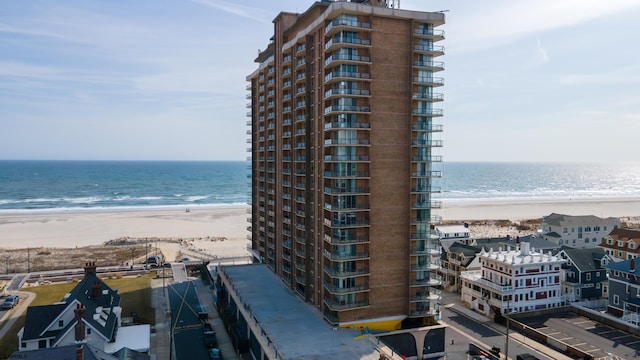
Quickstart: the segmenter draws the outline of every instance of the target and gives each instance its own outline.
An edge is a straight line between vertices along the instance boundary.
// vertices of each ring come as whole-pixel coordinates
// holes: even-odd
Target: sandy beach
[[[184,209],[177,210],[121,211],[109,212],[93,211],[74,213],[67,212],[0,215],[0,249],[34,248],[39,247],[71,248],[102,244],[111,240],[126,238],[168,238],[189,240],[181,244],[175,244],[163,250],[170,258],[180,247],[204,252],[215,257],[234,257],[247,255],[248,216],[246,207],[229,208],[195,208],[186,213]],[[633,223],[640,222],[640,198],[581,199],[571,200],[466,201],[448,201],[436,212],[447,222],[479,220],[510,220],[539,219],[553,212],[571,215],[594,215],[602,217],[625,217]],[[505,236],[505,230],[489,225],[483,227],[480,236]]]
[[[530,199],[514,200],[495,200],[459,201],[453,200],[444,202],[443,207],[435,212],[445,220],[507,220],[516,221],[526,219],[539,219],[554,212],[569,215],[592,215],[600,217],[635,217],[640,216],[640,197],[633,198],[592,198],[541,200]]]

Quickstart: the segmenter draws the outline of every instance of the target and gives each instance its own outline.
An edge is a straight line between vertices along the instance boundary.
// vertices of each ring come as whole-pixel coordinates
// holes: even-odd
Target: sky
[[[273,20],[280,11],[303,12],[314,2],[299,0],[237,0],[224,2],[217,0],[34,0],[26,1],[2,1],[0,8],[0,159],[187,160],[245,160],[248,156],[246,77],[258,67],[252,60],[268,43],[273,30]],[[636,0],[488,0],[482,1],[400,0],[400,9],[424,11],[446,11],[445,46],[445,82],[444,118],[438,119],[444,126],[442,155],[445,161],[500,161],[637,162],[640,154],[640,3]]]

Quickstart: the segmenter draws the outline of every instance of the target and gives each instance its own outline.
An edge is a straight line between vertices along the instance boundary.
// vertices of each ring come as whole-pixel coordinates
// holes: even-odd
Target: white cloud
[[[277,14],[272,14],[268,15],[263,13],[259,8],[244,6],[237,5],[230,2],[226,2],[214,0],[191,0],[196,3],[197,3],[237,16],[245,18],[267,24],[270,24],[272,20]],[[268,18],[269,15],[272,18]]]
[[[540,64],[544,64],[549,62],[549,56],[546,50],[542,45],[540,39],[537,39],[536,54],[537,59],[539,63]]]
[[[409,0],[402,2],[402,8],[411,10],[434,11],[445,9],[451,10],[447,14],[447,46],[450,53],[462,53],[504,45],[530,35],[575,25],[630,9],[640,7],[640,2],[635,0],[620,0],[609,2],[598,0],[554,0],[485,1],[476,3],[462,2]]]

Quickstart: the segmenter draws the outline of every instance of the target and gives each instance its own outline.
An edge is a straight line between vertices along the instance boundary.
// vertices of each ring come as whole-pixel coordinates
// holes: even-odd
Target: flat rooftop
[[[241,300],[238,307],[248,311],[253,318],[257,319],[260,326],[277,349],[278,355],[285,359],[356,359],[379,360],[379,354],[372,342],[362,336],[360,331],[348,329],[334,329],[323,318],[319,310],[301,300],[264,264],[223,266],[218,269],[222,276],[226,277],[233,286],[228,290],[235,293]],[[250,327],[256,324],[247,319]]]

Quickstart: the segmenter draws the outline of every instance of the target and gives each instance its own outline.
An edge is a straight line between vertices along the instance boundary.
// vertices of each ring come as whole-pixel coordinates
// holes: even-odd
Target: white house
[[[611,217],[607,218],[600,218],[592,215],[578,216],[566,215],[553,213],[543,218],[541,228],[542,236],[549,241],[561,246],[568,246],[578,248],[594,248],[601,244],[603,239],[613,230],[620,226],[620,219]]]
[[[140,325],[121,328],[121,316],[120,295],[103,282],[96,274],[95,263],[88,263],[85,267],[85,277],[59,302],[54,304],[41,306],[32,306],[27,309],[24,327],[18,332],[20,352],[41,349],[59,347],[76,344],[86,344],[93,348],[112,354],[125,347],[138,352],[148,352],[150,345],[150,325]]]
[[[469,304],[471,308],[488,315],[493,311],[505,314],[557,307],[562,305],[561,280],[561,265],[567,261],[560,257],[536,251],[530,248],[529,242],[522,242],[520,249],[514,250],[483,251],[479,254],[481,270],[462,272],[460,277],[462,282],[461,295],[463,301]]]

